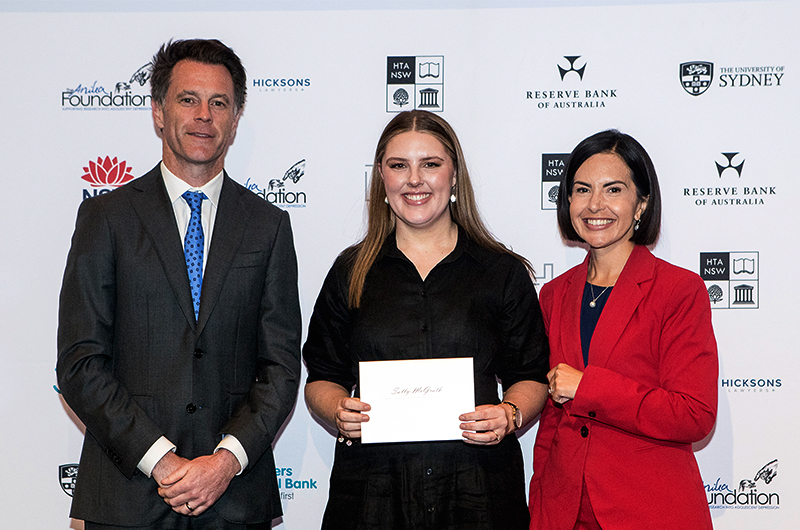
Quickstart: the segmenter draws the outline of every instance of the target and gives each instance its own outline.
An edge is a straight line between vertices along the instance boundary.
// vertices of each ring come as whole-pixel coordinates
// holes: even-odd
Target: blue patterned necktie
[[[204,235],[201,220],[201,209],[202,201],[208,197],[202,192],[186,191],[182,196],[188,204],[191,210],[191,214],[184,241],[184,250],[187,269],[189,278],[194,309],[195,319],[197,320],[199,312],[202,283],[204,246]]]

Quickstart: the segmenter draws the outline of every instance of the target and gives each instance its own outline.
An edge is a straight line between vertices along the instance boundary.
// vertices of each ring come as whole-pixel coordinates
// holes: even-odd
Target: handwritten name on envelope
[[[444,359],[431,359],[359,362],[360,395],[363,402],[370,404],[369,421],[362,424],[362,443],[405,442],[417,441],[462,440],[459,415],[475,410],[473,358],[448,358]]]

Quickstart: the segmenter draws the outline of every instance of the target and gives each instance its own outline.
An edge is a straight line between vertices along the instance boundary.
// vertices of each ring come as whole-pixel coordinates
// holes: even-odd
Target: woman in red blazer
[[[549,380],[550,398],[542,414],[534,450],[534,473],[530,489],[531,529],[636,529],[712,529],[704,488],[691,445],[707,436],[714,425],[717,403],[718,360],[707,290],[698,275],[658,259],[645,247],[656,241],[660,227],[660,194],[654,167],[644,148],[633,138],[614,130],[598,133],[582,141],[574,150],[560,186],[557,206],[559,227],[564,239],[586,243],[590,249],[585,261],[542,287],[540,299],[551,348]]]

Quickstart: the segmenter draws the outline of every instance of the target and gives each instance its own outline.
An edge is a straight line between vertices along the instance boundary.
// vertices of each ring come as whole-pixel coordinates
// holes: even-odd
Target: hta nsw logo
[[[439,55],[433,56],[395,56],[387,57],[387,77],[386,112],[400,112],[404,110],[422,109],[434,112],[442,112],[444,108],[444,57]]]
[[[542,154],[542,163],[541,210],[555,210],[558,197],[559,185],[569,159],[570,153],[556,153],[552,154]]]
[[[713,309],[757,309],[759,305],[759,254],[756,250],[749,252],[720,252],[700,253],[700,276],[705,282],[711,304]]]
[[[89,198],[107,193],[118,187],[131,181],[134,177],[131,173],[132,167],[128,166],[125,160],[119,162],[117,157],[112,158],[106,155],[105,159],[98,157],[97,161],[90,161],[88,166],[83,168],[84,173],[81,178],[90,184],[92,190],[86,189],[83,190],[83,200]]]

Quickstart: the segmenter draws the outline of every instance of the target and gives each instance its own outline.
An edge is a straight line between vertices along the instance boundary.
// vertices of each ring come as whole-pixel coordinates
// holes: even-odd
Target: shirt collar
[[[223,179],[224,170],[219,173],[207,183],[203,186],[198,188],[193,187],[172,173],[165,165],[162,160],[160,165],[162,175],[171,203],[175,203],[187,190],[202,191],[216,208],[218,205]]]
[[[457,260],[463,253],[467,253],[476,259],[477,257],[474,252],[477,245],[471,242],[463,228],[458,225],[458,236],[457,243],[453,251],[440,262],[447,263]],[[393,230],[387,237],[383,245],[376,258],[376,262],[385,257],[390,257],[409,261],[407,257],[398,249],[396,239],[396,232]]]

